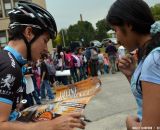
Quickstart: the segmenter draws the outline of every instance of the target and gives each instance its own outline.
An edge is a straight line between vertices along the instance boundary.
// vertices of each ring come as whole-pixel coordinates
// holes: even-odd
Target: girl
[[[155,22],[151,13],[149,6],[142,0],[116,0],[109,10],[106,20],[111,24],[115,31],[118,41],[130,52],[138,48],[138,59],[139,63],[135,69],[135,62],[131,56],[124,57],[120,59],[118,64],[119,68],[122,72],[128,79],[131,85],[131,89],[135,98],[137,102],[138,107],[137,114],[135,117],[128,116],[126,121],[127,127],[129,130],[135,127],[139,129],[139,127],[147,127],[148,130],[150,126],[153,129],[158,129],[158,126],[160,126],[160,68],[160,22]]]

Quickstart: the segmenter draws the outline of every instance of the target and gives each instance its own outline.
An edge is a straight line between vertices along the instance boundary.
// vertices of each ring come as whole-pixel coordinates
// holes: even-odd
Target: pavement
[[[87,123],[86,128],[85,130],[126,130],[125,123],[125,122],[127,115],[135,115],[136,113],[136,103],[134,98],[130,90],[130,86],[129,83],[125,77],[124,75],[119,72],[115,73],[117,74],[108,74],[100,76],[98,77],[101,79],[102,83],[102,89],[100,93],[95,96],[87,106],[85,110],[85,114],[86,118],[92,121],[92,122]]]

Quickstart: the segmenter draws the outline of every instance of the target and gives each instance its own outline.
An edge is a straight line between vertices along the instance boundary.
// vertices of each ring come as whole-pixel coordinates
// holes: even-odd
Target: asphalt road
[[[95,96],[87,106],[85,110],[85,115],[88,119],[92,121],[92,122],[89,123],[88,122],[85,130],[126,130],[125,124],[125,120],[128,114],[133,115],[137,114],[136,113],[136,103],[134,98],[130,90],[130,86],[126,78],[119,72],[117,73],[112,75],[112,74],[100,76],[99,78],[101,79],[102,83],[102,88],[101,93],[100,91],[98,95]]]

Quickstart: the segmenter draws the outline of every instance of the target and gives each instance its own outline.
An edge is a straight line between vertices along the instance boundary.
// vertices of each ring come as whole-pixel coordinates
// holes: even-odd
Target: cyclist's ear
[[[34,35],[32,31],[32,27],[26,27],[23,33],[23,34],[26,38],[29,43],[34,37]]]

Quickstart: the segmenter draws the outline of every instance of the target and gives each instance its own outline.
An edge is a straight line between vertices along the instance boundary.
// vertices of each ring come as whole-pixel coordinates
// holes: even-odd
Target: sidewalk
[[[134,98],[130,90],[130,86],[126,78],[119,72],[117,73],[112,75],[112,74],[100,76],[100,78],[102,82],[102,90],[87,106],[85,110],[85,115],[88,119],[92,121],[91,123],[87,123],[86,129],[84,130],[126,130],[125,123],[126,116],[130,114],[135,115],[136,113],[136,103]]]

